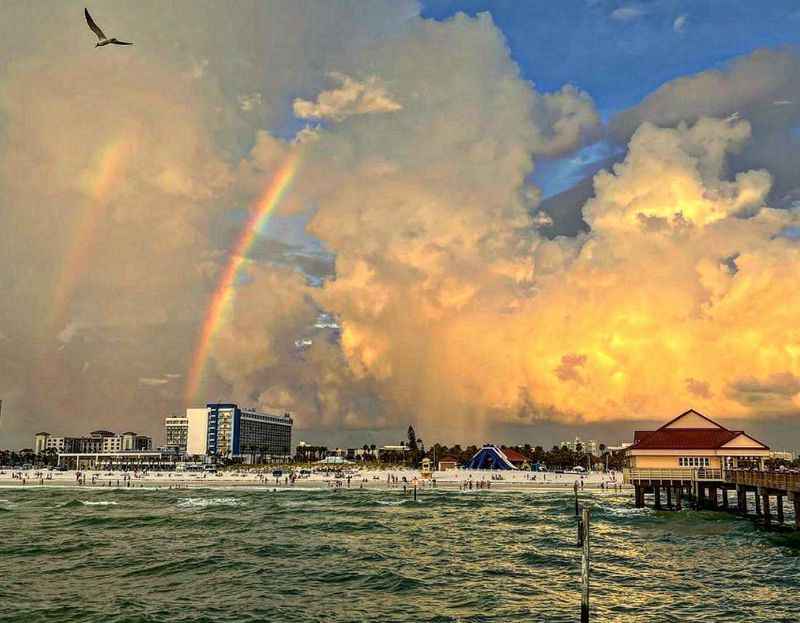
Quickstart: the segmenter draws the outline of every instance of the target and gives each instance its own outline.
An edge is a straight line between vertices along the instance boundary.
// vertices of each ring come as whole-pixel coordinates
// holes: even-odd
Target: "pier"
[[[652,495],[653,507],[658,510],[665,509],[681,510],[684,499],[688,499],[693,508],[735,512],[744,516],[752,514],[767,527],[784,525],[784,512],[785,504],[793,505],[795,529],[800,529],[800,474],[756,470],[690,469],[625,469],[624,480],[635,488],[635,507],[644,507],[646,495]]]

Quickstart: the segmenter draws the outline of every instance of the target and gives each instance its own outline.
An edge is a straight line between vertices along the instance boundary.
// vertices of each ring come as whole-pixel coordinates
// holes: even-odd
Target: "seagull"
[[[108,38],[96,24],[86,8],[85,9],[85,17],[88,25],[98,38],[99,40],[95,47],[105,46],[109,44],[124,45],[133,45],[133,43],[121,41],[115,38]]]

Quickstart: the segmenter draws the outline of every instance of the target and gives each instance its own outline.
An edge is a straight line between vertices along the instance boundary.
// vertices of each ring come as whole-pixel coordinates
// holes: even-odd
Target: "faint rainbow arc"
[[[110,195],[115,182],[124,171],[130,146],[127,140],[122,139],[108,144],[99,154],[94,172],[88,175],[87,183],[89,198],[79,217],[72,237],[72,242],[62,266],[54,292],[49,326],[60,329],[64,323],[67,307],[80,276],[87,271],[89,257],[93,248],[99,222],[107,208]]]
[[[296,151],[289,154],[257,201],[230,255],[229,261],[222,272],[207,309],[199,336],[191,360],[185,390],[185,403],[190,404],[198,390],[210,352],[213,340],[218,331],[225,312],[234,297],[235,280],[258,234],[268,223],[270,217],[287,192],[298,170],[299,157]]]

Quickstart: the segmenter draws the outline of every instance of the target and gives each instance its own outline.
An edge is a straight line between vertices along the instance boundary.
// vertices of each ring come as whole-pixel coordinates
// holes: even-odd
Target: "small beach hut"
[[[438,471],[445,471],[453,469],[457,469],[458,465],[458,459],[452,456],[445,456],[440,459],[438,465]]]

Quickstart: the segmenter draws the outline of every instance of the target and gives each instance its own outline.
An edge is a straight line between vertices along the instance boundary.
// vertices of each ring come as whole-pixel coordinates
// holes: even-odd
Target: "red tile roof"
[[[517,451],[510,448],[507,448],[502,451],[511,463],[522,463],[528,460],[526,457]]]
[[[634,431],[634,443],[628,450],[705,450],[718,449],[739,435],[744,434],[743,431],[731,431],[716,422],[694,410],[689,410],[671,420],[655,431]],[[706,420],[714,427],[704,428],[667,428],[684,416],[689,414],[693,414]],[[757,445],[751,446],[740,446],[739,449],[754,448],[761,448]],[[755,440],[757,444],[767,448],[767,446]]]
[[[694,428],[690,429],[672,428],[670,429],[660,429],[656,431],[636,431],[634,446],[630,449],[682,449],[687,450],[698,449],[718,449],[742,432],[723,429],[700,429]]]

